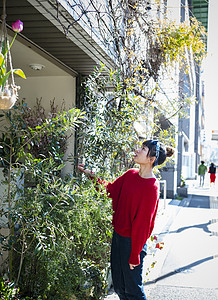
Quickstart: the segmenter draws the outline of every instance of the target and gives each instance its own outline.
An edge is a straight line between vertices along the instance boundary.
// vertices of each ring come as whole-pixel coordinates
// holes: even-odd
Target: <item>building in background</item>
[[[22,88],[19,92],[20,99],[25,98],[29,106],[34,105],[36,98],[42,99],[43,106],[48,110],[51,100],[55,100],[60,106],[63,100],[68,108],[76,105],[76,98],[77,88],[81,76],[88,76],[93,70],[94,66],[98,65],[101,60],[109,69],[115,66],[117,58],[114,54],[113,47],[106,47],[99,35],[96,24],[97,20],[93,19],[91,23],[87,21],[85,14],[81,14],[80,5],[72,6],[80,2],[73,0],[68,1],[64,0],[12,0],[7,2],[6,11],[7,15],[8,33],[13,35],[9,26],[19,18],[24,24],[24,30],[18,36],[12,49],[13,65],[15,69],[17,65],[23,70],[27,77],[25,81],[17,77],[16,81]],[[161,176],[168,181],[168,196],[173,197],[176,192],[176,187],[181,185],[181,178],[194,178],[200,158],[204,153],[203,147],[204,113],[204,92],[202,86],[200,66],[196,65],[190,59],[190,72],[186,74],[175,70],[175,81],[172,86],[167,89],[167,97],[177,97],[181,99],[186,95],[191,98],[196,97],[197,101],[194,105],[186,106],[187,118],[174,118],[172,122],[178,130],[178,135],[176,149],[178,154],[173,165],[167,165]],[[189,19],[194,15],[207,27],[207,15],[208,3],[204,0],[159,0],[159,9],[153,10],[156,4],[155,0],[146,1],[146,8],[152,18],[162,18],[165,13],[169,19],[181,22]],[[66,155],[69,155],[74,152],[74,141],[73,139]],[[64,173],[69,173],[72,169],[72,164],[68,162]],[[160,120],[162,129],[170,125]],[[166,80],[161,88],[165,89],[168,85]],[[0,10],[2,10],[2,2],[0,2]],[[81,3],[89,4],[85,0]]]
[[[217,167],[218,165],[218,130],[212,130],[210,138],[210,142],[208,143],[207,144],[205,148],[205,157],[208,164],[209,165],[212,161]]]
[[[189,66],[189,73],[180,70],[177,76],[178,79],[174,86],[174,92],[178,93],[179,101],[182,101],[184,97],[188,97],[190,100],[190,104],[185,107],[185,116],[175,118],[173,122],[177,131],[178,131],[176,141],[176,151],[177,155],[174,164],[167,164],[165,168],[160,172],[163,179],[167,180],[167,196],[171,198],[177,193],[178,187],[184,184],[184,179],[195,179],[197,176],[197,170],[200,160],[204,158],[205,148],[205,129],[204,106],[204,84],[201,77],[202,70],[198,63],[197,64],[189,54],[188,60]],[[191,21],[191,19],[194,15],[207,29],[208,15],[208,3],[204,0],[195,1],[183,0],[170,0],[166,1],[168,18],[176,21],[177,23],[187,21]],[[172,95],[173,98],[176,95]]]
[[[93,70],[95,66],[102,62],[109,68],[113,68],[114,64],[114,59],[96,42],[97,38],[89,34],[85,25],[76,21],[79,17],[77,13],[69,9],[68,1],[38,0],[14,0],[10,1],[6,1],[6,15],[7,31],[9,36],[13,36],[14,32],[11,29],[11,24],[19,19],[23,22],[24,26],[23,32],[18,35],[11,50],[13,68],[21,68],[27,77],[26,81],[16,77],[16,83],[21,86],[19,93],[19,99],[24,99],[30,108],[36,104],[36,98],[41,99],[42,105],[48,113],[50,106],[50,101],[55,100],[55,104],[61,107],[63,100],[67,109],[71,108],[76,105],[76,98],[77,88],[80,76],[88,76]],[[74,154],[74,138],[72,137],[65,157]],[[71,172],[73,168],[72,162],[67,161],[63,172],[67,174]],[[0,12],[2,12],[3,1],[0,1]]]
[[[27,78],[26,80],[15,77],[16,84],[20,86],[19,95],[20,100],[24,99],[29,107],[34,107],[36,104],[36,99],[41,99],[41,103],[47,114],[51,110],[50,104],[55,98],[55,103],[60,109],[64,101],[66,110],[76,106],[77,88],[80,76],[88,76],[93,70],[95,66],[102,62],[109,68],[113,68],[114,64],[114,59],[101,46],[93,34],[90,34],[84,24],[77,22],[79,18],[76,12],[69,11],[68,1],[44,0],[6,0],[6,13],[7,33],[10,40],[14,35],[10,25],[20,19],[24,25],[22,33],[18,34],[11,49],[12,63],[14,69],[21,68],[24,72]],[[74,154],[74,137],[72,136],[68,142],[68,146],[65,158]],[[71,173],[73,169],[73,162],[66,159],[66,164],[63,171],[63,175]],[[1,217],[0,224],[2,234],[7,235],[8,229],[5,225],[5,220]],[[0,202],[3,203],[2,199],[5,197],[5,186],[1,183],[0,196]],[[0,1],[0,10],[1,16],[3,11],[3,1]],[[2,169],[0,169],[0,181],[4,180]]]
[[[194,125],[195,129],[194,145],[195,161],[195,173],[197,177],[197,169],[199,164],[201,160],[205,158],[205,150],[206,152],[205,143],[205,92],[204,88],[205,88],[203,79],[202,75],[203,71],[200,65],[196,62],[195,67],[196,87],[195,94],[196,99],[195,106],[195,121]],[[188,2],[190,10],[190,17],[194,16],[200,21],[205,28],[207,33],[208,27],[208,2],[210,1],[204,0],[189,0]],[[206,45],[207,47],[207,40],[205,40]]]

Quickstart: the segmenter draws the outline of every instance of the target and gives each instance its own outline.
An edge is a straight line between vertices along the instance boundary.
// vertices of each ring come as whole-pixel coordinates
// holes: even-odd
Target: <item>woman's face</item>
[[[149,148],[146,146],[144,146],[142,145],[141,149],[139,149],[135,150],[135,152],[134,161],[139,164],[146,164],[151,162],[151,157],[148,156]]]

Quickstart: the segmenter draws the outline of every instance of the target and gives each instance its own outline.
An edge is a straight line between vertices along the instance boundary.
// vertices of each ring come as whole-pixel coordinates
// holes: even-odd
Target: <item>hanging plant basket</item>
[[[12,28],[15,34],[10,44],[7,34],[6,17],[6,0],[3,0],[3,8],[1,29],[0,40],[0,109],[8,109],[12,108],[16,101],[18,97],[18,89],[21,88],[15,85],[14,74],[15,74],[25,79],[25,75],[21,69],[13,69],[12,64],[12,59],[10,49],[18,33],[23,30],[23,23],[19,20],[12,24]]]
[[[17,89],[18,91],[19,87],[17,86],[5,86],[3,91],[0,91],[0,109],[9,109],[13,107],[18,97]]]

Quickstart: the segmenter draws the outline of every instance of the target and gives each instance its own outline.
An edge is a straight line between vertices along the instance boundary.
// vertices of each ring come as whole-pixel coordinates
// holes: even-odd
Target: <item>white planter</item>
[[[18,94],[17,91],[19,88],[18,86],[12,85],[9,85],[5,86],[3,91],[0,91],[0,109],[8,109],[12,108],[15,103],[17,99]]]
[[[16,95],[11,95],[13,96],[0,96],[0,109],[8,109],[12,108],[15,103],[17,99]]]

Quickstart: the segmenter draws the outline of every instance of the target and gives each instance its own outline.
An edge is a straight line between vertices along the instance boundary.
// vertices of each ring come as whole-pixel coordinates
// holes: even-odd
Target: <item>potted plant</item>
[[[181,183],[179,187],[177,187],[177,193],[179,197],[187,197],[188,195],[188,189],[185,181],[183,177],[181,175]]]
[[[16,74],[25,79],[26,78],[24,72],[20,69],[13,69],[12,65],[12,61],[11,57],[10,50],[17,35],[17,34],[23,30],[23,23],[19,20],[12,24],[12,28],[15,33],[10,45],[7,36],[6,32],[5,11],[2,18],[1,48],[0,59],[0,109],[10,109],[15,103],[17,99],[18,95],[18,91],[20,87],[15,85],[14,74]],[[8,82],[10,75],[11,77],[11,83]],[[8,71],[8,63],[11,69]]]

